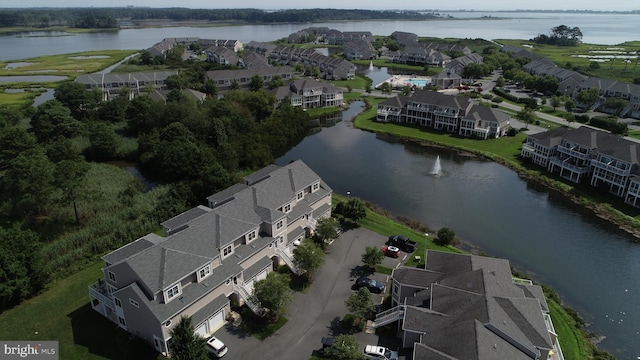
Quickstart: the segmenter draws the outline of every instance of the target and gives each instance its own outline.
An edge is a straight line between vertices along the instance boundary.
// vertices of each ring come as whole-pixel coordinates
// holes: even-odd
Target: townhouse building
[[[521,152],[522,157],[546,168],[548,172],[556,174],[570,181],[577,183],[587,183],[592,186],[605,190],[614,195],[622,198],[628,203],[634,206],[639,206],[640,162],[640,144],[600,130],[582,126],[576,129],[555,130],[528,136]]]
[[[162,223],[166,236],[148,234],[104,256],[103,278],[88,287],[91,307],[129,333],[145,341],[162,354],[168,355],[172,340],[170,333],[183,316],[191,316],[196,333],[204,337],[213,333],[223,325],[233,303],[240,305],[245,304],[256,313],[262,312],[260,304],[251,297],[254,282],[265,278],[276,266],[285,264],[297,272],[291,258],[293,242],[314,231],[318,219],[330,216],[332,190],[317,174],[300,160],[281,167],[272,165],[247,176],[242,184],[236,184],[207,198],[208,206],[198,206]]]
[[[294,69],[289,66],[277,66],[275,67],[264,66],[260,67],[246,69],[228,70],[221,70],[207,71],[205,75],[207,79],[211,79],[215,82],[218,92],[218,96],[222,97],[226,92],[237,87],[238,89],[247,90],[251,82],[251,78],[256,75],[260,76],[263,79],[265,87],[272,81],[275,76],[279,76],[284,81],[286,82],[295,77]]]
[[[85,89],[91,91],[96,89],[102,92],[102,97],[104,101],[110,100],[117,96],[123,88],[127,88],[129,93],[128,98],[130,100],[141,94],[158,90],[168,90],[166,81],[169,76],[177,74],[177,71],[162,71],[160,72],[116,73],[106,73],[82,74],[78,75],[74,81],[83,85]]]
[[[399,96],[387,99],[378,105],[376,116],[376,121],[383,122],[392,122],[413,124],[474,138],[483,139],[496,138],[505,134],[509,127],[510,117],[501,111],[491,108],[474,104],[469,98],[446,95],[438,92],[423,90],[417,90],[410,96]]]
[[[427,250],[424,268],[402,267],[394,269],[391,278],[391,309],[378,314],[372,326],[377,327],[399,321],[397,334],[402,340],[402,347],[413,349],[413,360],[439,359],[476,359],[483,360],[506,359],[548,359],[559,360],[563,359],[562,353],[542,289],[527,280],[513,278],[508,260],[471,255],[459,254]]]
[[[356,72],[356,66],[346,60],[323,55],[314,49],[293,48],[285,46],[277,46],[270,50],[268,54],[265,54],[270,60],[281,65],[288,65],[293,66],[298,65],[315,67],[319,68],[321,77],[327,80],[354,79]]]
[[[321,82],[314,79],[299,79],[290,82],[288,86],[282,86],[270,91],[276,97],[277,105],[282,103],[285,99],[289,99],[292,106],[307,109],[319,107],[339,107],[343,105],[344,101],[343,94],[343,90],[328,83]]]
[[[456,58],[446,63],[445,68],[449,73],[454,73],[460,76],[463,76],[465,67],[470,64],[483,64],[483,57],[479,54],[473,53],[468,55],[467,55]]]
[[[343,45],[343,51],[344,55],[348,60],[352,60],[373,59],[376,57],[376,52],[373,46],[370,42],[360,39],[356,39],[348,42]]]
[[[439,67],[445,66],[451,59],[451,57],[435,50],[427,48],[418,44],[406,46],[406,47],[391,54],[390,57],[392,62],[401,64],[424,65]]]
[[[217,64],[222,65],[231,65],[236,66],[239,64],[240,58],[234,51],[228,48],[222,47],[213,46],[206,49],[205,52],[207,57],[207,61]]]
[[[516,46],[508,45],[502,47],[501,51],[506,52],[510,52],[514,58],[529,58],[531,61],[523,66],[523,70],[533,75],[546,76],[552,76],[558,80],[559,84],[558,91],[559,95],[571,96],[578,106],[586,109],[619,115],[619,117],[629,117],[640,119],[640,85],[613,80],[595,77],[587,77],[575,71],[560,68],[550,60],[541,56],[533,54],[526,50]],[[598,89],[600,97],[594,103],[588,104],[583,104],[578,101],[577,97],[580,92],[593,88]],[[627,105],[622,109],[615,109],[607,108],[605,104],[608,98],[618,98],[627,101]]]

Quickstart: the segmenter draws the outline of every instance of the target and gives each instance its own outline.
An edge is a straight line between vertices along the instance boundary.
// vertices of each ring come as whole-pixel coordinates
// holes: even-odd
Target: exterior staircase
[[[309,217],[306,222],[307,228],[308,226],[311,230],[315,231],[315,229],[317,226],[317,221],[315,218],[311,217]]]
[[[301,273],[293,261],[293,259],[285,252],[279,249],[276,249],[276,255],[278,255],[296,275]]]
[[[376,315],[376,319],[373,323],[373,327],[375,328],[386,325],[393,322],[400,320],[404,317],[405,307],[404,305],[400,305],[380,313]]]
[[[246,288],[245,284],[241,283],[233,287],[234,291],[239,294],[246,304],[254,314],[258,315],[262,315],[263,311],[262,307],[258,300],[253,296],[249,292]]]

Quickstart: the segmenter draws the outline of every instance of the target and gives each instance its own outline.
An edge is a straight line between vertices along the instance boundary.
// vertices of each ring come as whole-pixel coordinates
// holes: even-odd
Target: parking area
[[[321,340],[323,336],[334,336],[338,330],[337,324],[348,311],[344,303],[345,299],[353,292],[352,287],[357,278],[364,275],[386,284],[384,294],[373,294],[377,303],[382,303],[385,293],[389,292],[389,275],[377,273],[370,274],[363,269],[361,257],[367,246],[383,247],[386,237],[365,229],[355,229],[343,232],[337,240],[330,246],[323,265],[315,275],[313,284],[309,287],[306,293],[297,292],[287,314],[288,322],[272,336],[262,341],[247,335],[232,326],[225,326],[214,335],[223,340],[229,349],[224,358],[228,360],[239,359],[309,359],[321,349]],[[354,334],[362,349],[366,344],[386,346],[395,350],[399,347],[399,340],[392,337],[385,338],[364,332]],[[393,269],[407,256],[405,252],[398,258],[385,257],[381,265]],[[404,355],[400,359],[407,359]]]

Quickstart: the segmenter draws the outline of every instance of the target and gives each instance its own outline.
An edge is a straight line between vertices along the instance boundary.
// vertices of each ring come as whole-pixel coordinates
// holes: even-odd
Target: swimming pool
[[[414,85],[419,87],[423,87],[427,85],[427,80],[423,79],[419,79],[411,78],[409,79],[405,79],[404,82],[405,83],[408,85]]]

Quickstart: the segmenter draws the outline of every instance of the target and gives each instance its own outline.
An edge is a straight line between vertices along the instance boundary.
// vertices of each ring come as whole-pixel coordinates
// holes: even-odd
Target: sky
[[[249,8],[270,9],[311,8],[362,9],[409,9],[413,10],[422,9],[455,10],[516,10],[520,9],[551,10],[567,10],[624,11],[640,9],[640,3],[635,0],[541,0],[531,1],[499,0],[452,0],[441,2],[434,1],[430,2],[415,0],[351,0],[347,1],[341,0],[302,1],[284,0],[236,0],[229,2],[218,0],[190,0],[186,1],[170,0],[30,0],[0,0],[0,8],[49,7],[122,7],[130,5],[152,7],[167,7],[210,8]]]

